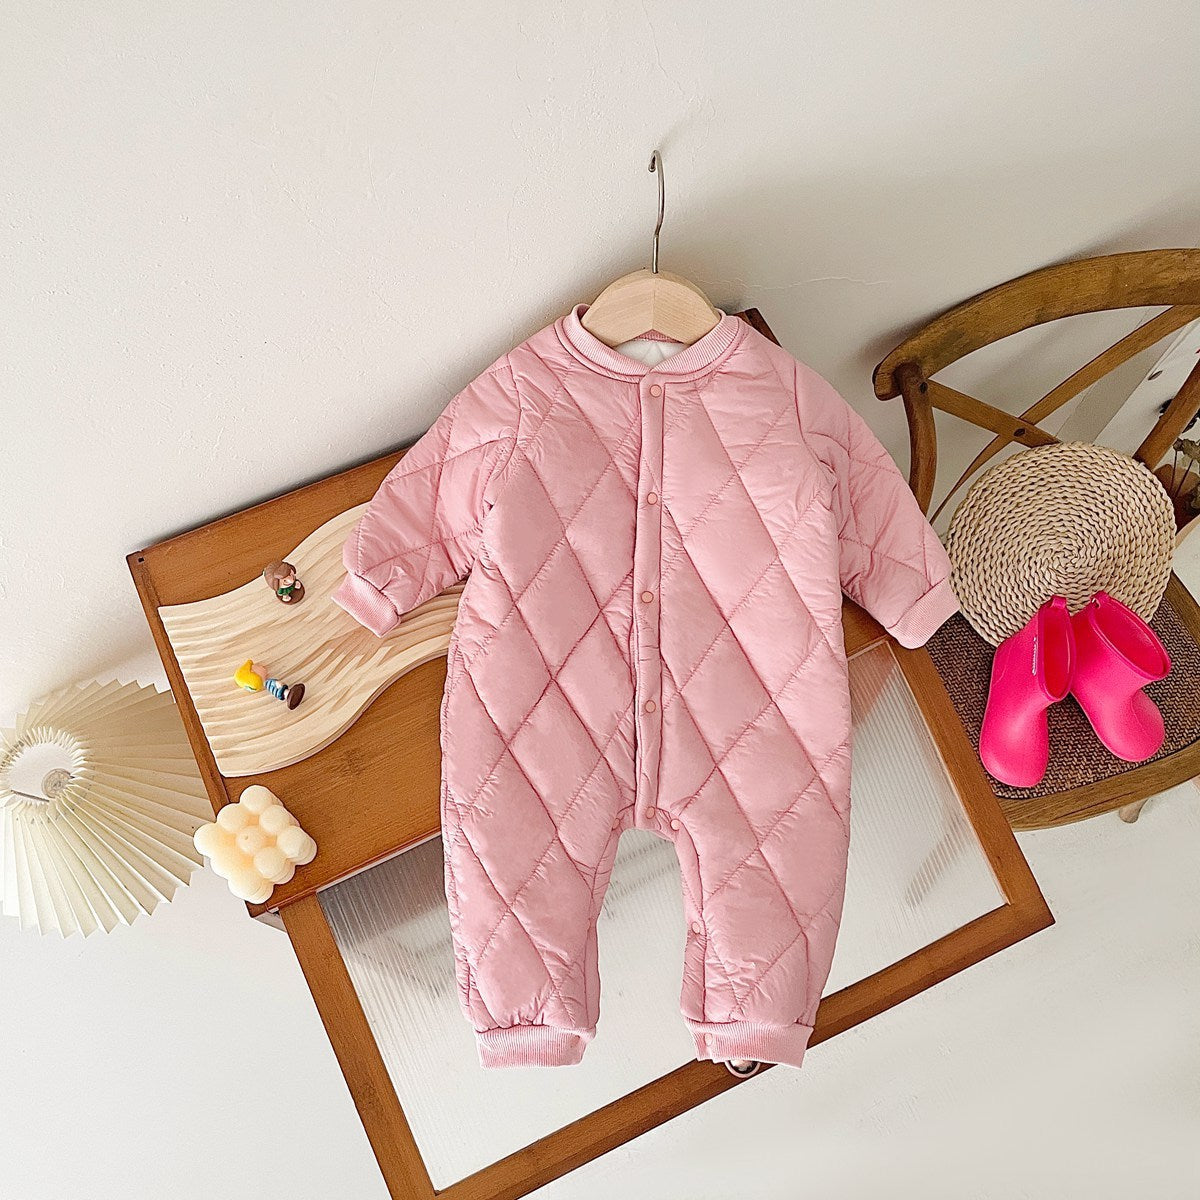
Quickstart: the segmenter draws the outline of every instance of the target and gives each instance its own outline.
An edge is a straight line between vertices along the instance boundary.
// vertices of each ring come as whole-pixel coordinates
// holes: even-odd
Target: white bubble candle
[[[317,851],[316,841],[300,827],[295,818],[269,789],[261,785],[252,785],[244,790],[237,801],[222,808],[213,822],[201,826],[193,837],[196,848],[208,858],[214,871],[228,881],[231,892],[240,899],[255,904],[266,903],[275,886],[289,882],[296,868],[312,861]]]

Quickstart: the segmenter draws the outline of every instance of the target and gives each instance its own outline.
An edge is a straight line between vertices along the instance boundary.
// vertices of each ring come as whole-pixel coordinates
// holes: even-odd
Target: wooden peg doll
[[[249,659],[234,673],[234,680],[237,685],[249,691],[266,691],[277,699],[283,701],[290,710],[295,709],[301,702],[305,693],[305,685],[301,683],[288,685],[277,679],[269,676],[267,669]]]
[[[266,583],[275,593],[280,602],[293,605],[299,603],[303,598],[305,593],[303,584],[298,579],[295,566],[284,560],[274,560],[266,566],[263,573]]]

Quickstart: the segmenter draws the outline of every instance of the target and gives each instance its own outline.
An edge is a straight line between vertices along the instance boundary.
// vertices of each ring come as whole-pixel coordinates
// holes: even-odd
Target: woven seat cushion
[[[1042,783],[1030,789],[1014,788],[989,777],[995,794],[1002,799],[1018,800],[1049,796],[1101,781],[1133,769],[1133,765],[1116,758],[1098,741],[1087,719],[1072,696],[1049,710],[1051,759]],[[1167,598],[1150,622],[1172,658],[1172,670],[1166,679],[1145,689],[1163,713],[1166,730],[1164,745],[1151,761],[1168,756],[1200,739],[1200,690],[1193,685],[1200,672],[1200,648]],[[993,649],[959,614],[946,622],[926,645],[962,723],[976,750],[989,688]]]

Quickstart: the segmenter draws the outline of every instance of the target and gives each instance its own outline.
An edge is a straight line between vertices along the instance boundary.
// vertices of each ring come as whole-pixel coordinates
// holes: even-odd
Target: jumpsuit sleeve
[[[331,599],[380,638],[397,626],[402,616],[466,576],[480,551],[482,523],[495,498],[501,476],[516,444],[520,406],[507,356],[463,389],[387,475],[343,546],[346,575]]]
[[[832,508],[839,535],[840,582],[844,593],[873,616],[902,646],[919,647],[960,607],[949,581],[952,564],[894,461],[863,419],[822,377],[798,364],[796,394],[802,429],[832,481]]]

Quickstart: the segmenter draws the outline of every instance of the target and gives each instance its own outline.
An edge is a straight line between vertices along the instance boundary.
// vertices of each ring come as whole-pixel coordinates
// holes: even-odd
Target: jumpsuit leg
[[[468,754],[443,756],[442,819],[447,891],[461,1004],[475,1027],[480,1060],[484,1066],[567,1065],[579,1062],[597,1027],[600,988],[596,948],[596,924],[615,855],[622,810],[629,810],[630,789],[614,771],[612,746],[597,745],[593,736],[564,736],[574,719],[562,698],[543,701],[548,709],[509,734],[496,728],[490,739],[477,734]]]
[[[794,808],[764,824],[753,811],[746,815],[722,786],[711,786],[680,807],[675,842],[680,863],[687,925],[681,1010],[695,1041],[697,1058],[718,1061],[743,1059],[800,1066],[811,1034],[821,994],[830,970],[843,903],[848,840],[848,808],[831,802],[818,782]]]

